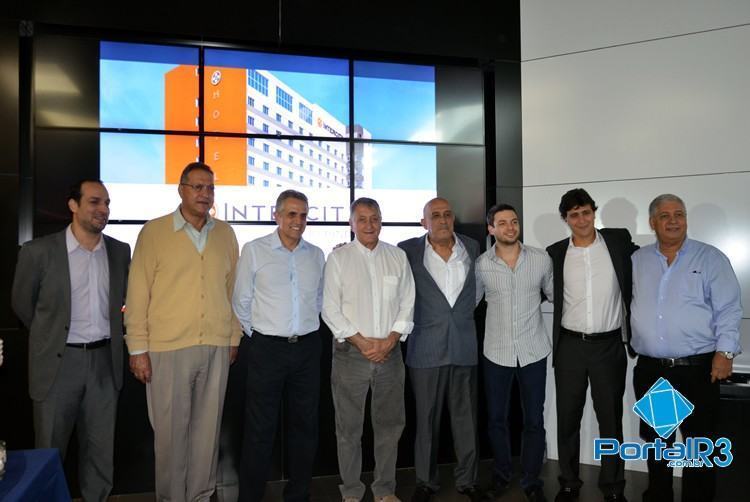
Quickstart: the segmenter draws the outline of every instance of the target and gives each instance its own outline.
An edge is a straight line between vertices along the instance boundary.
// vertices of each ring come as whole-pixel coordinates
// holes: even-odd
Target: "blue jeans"
[[[488,433],[494,456],[493,475],[493,483],[503,485],[508,484],[512,475],[511,453],[508,422],[508,416],[513,378],[518,380],[523,414],[523,428],[521,454],[522,477],[520,483],[524,491],[543,486],[539,476],[544,458],[545,442],[544,418],[543,414],[546,388],[547,357],[523,367],[510,367],[498,365],[483,357],[484,378],[488,412]]]

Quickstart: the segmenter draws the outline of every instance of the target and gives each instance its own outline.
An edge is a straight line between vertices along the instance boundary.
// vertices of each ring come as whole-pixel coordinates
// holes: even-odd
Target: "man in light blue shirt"
[[[278,226],[273,233],[248,243],[243,247],[237,270],[232,306],[245,332],[240,347],[240,359],[247,362],[247,379],[244,436],[240,474],[240,500],[257,502],[262,499],[270,472],[271,459],[282,397],[286,397],[286,409],[288,413],[288,450],[289,480],[284,492],[284,501],[307,501],[310,497],[310,485],[318,438],[318,411],[321,344],[318,332],[322,298],[322,277],[325,260],[322,250],[302,239],[308,213],[308,202],[305,194],[287,189],[277,199],[274,216]]]
[[[632,347],[639,355],[634,374],[635,397],[640,399],[660,377],[665,378],[696,407],[680,427],[683,437],[714,437],[719,403],[719,381],[732,375],[732,359],[740,350],[739,331],[742,314],[739,284],[728,258],[713,246],[687,238],[687,212],[681,198],[671,194],[664,194],[654,198],[649,207],[649,222],[657,237],[657,243],[642,248],[632,255],[633,273],[633,297],[631,307]],[[683,470],[682,501],[712,501],[715,489],[715,468],[691,468]],[[648,458],[649,485],[643,496],[644,502],[672,500],[672,472],[665,462]],[[657,435],[645,422],[641,422],[640,435],[646,441],[654,441]],[[668,441],[674,442],[674,433]]]

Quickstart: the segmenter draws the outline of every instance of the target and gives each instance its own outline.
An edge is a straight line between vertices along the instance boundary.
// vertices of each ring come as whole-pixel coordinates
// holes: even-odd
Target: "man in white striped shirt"
[[[552,300],[552,260],[545,251],[520,243],[520,225],[516,210],[508,204],[497,204],[490,209],[487,216],[488,232],[495,237],[496,243],[478,258],[476,265],[477,300],[484,294],[487,304],[483,358],[484,376],[488,413],[488,432],[494,456],[493,475],[493,496],[498,497],[506,491],[512,474],[508,421],[510,396],[513,380],[518,380],[523,410],[523,434],[521,458],[522,472],[521,485],[530,501],[544,501],[543,483],[539,477],[544,458],[545,434],[543,413],[545,397],[547,358],[552,348],[551,339],[543,324],[541,308],[542,300]]]

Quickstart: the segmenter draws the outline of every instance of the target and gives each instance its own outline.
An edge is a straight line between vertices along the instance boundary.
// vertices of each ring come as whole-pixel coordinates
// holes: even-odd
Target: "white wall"
[[[599,205],[598,225],[627,227],[640,245],[655,240],[647,222],[647,204],[658,194],[668,192],[681,196],[687,204],[689,236],[715,245],[728,255],[740,280],[744,294],[743,345],[747,353],[737,359],[734,369],[750,373],[750,112],[750,3],[746,0],[667,0],[653,1],[574,0],[563,2],[523,0],[521,6],[524,234],[526,244],[544,247],[568,234],[556,211],[560,196],[570,188],[584,187]],[[593,440],[598,431],[589,398],[583,422],[581,461],[593,463]],[[630,361],[624,419],[626,440],[637,440],[638,419],[630,410],[634,401]],[[547,405],[548,456],[557,459],[555,428],[554,384],[549,381]],[[645,470],[645,464],[627,463],[629,469]],[[546,313],[546,322],[551,325],[551,313]]]

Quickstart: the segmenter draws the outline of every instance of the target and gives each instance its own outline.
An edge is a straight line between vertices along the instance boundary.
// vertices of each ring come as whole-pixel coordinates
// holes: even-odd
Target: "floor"
[[[339,502],[341,498],[338,488],[338,476],[329,476],[314,479],[311,502]],[[603,499],[596,482],[599,468],[595,466],[581,465],[581,477],[584,483],[578,502],[599,502]],[[439,466],[443,485],[434,499],[435,502],[463,502],[469,500],[455,491],[452,481],[452,465]],[[645,473],[626,470],[626,498],[632,502],[641,500],[641,494],[645,489],[648,479]],[[400,469],[397,473],[397,496],[404,501],[410,500],[415,486],[414,469]],[[548,461],[543,468],[541,476],[545,483],[545,493],[550,502],[552,502],[559,487],[557,481],[558,468],[556,461]],[[496,501],[501,502],[525,502],[526,499],[518,483],[518,479],[514,478],[510,491]],[[109,497],[110,502],[150,502],[154,500],[153,494],[132,494]],[[268,484],[264,502],[281,501],[284,482],[279,481]],[[487,460],[480,463],[480,485],[484,488],[489,487],[491,479],[491,461]],[[362,480],[367,484],[372,480],[371,473],[365,473]],[[675,501],[680,499],[679,483],[675,484]],[[363,502],[373,502],[372,494],[368,491]]]

